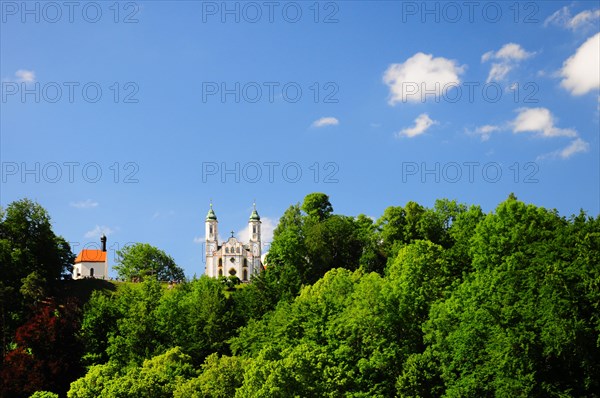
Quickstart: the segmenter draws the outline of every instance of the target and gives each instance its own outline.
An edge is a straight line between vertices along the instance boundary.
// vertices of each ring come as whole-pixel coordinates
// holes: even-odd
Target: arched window
[[[247,267],[247,260],[245,257],[243,261],[243,266],[246,267]]]
[[[222,258],[219,258],[218,262],[218,266],[221,267],[222,267]]]
[[[225,251],[228,255],[229,252],[229,250],[228,246],[225,250]]]
[[[219,268],[218,273],[219,277],[222,277],[223,276],[223,272],[222,268]]]
[[[243,279],[245,282],[248,278],[248,274],[247,269],[244,269],[243,272]]]
[[[253,225],[253,233],[256,233],[257,231],[256,225]]]
[[[209,233],[212,238],[213,230],[213,225],[210,225],[209,228]]]
[[[240,246],[236,247],[236,253],[238,253],[239,255],[240,251],[240,247],[238,247]]]

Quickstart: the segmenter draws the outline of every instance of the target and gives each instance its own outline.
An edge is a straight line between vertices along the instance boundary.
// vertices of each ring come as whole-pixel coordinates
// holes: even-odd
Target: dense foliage
[[[377,221],[365,216],[352,217],[337,215],[325,194],[310,194],[303,203],[291,206],[280,219],[267,259],[267,269],[244,286],[205,277],[168,287],[147,276],[142,283],[121,284],[115,292],[98,291],[92,294],[77,322],[64,322],[47,332],[49,342],[56,331],[77,325],[81,364],[87,366],[87,374],[71,383],[68,397],[478,397],[600,397],[600,217],[592,218],[583,213],[566,219],[553,211],[520,202],[512,195],[487,216],[477,207],[439,199],[431,209],[409,201],[405,206],[388,207]],[[53,316],[40,311],[18,334],[12,354],[16,366],[27,366],[28,350],[45,350],[27,339],[25,331],[40,318]],[[35,289],[23,288],[29,301],[39,297]],[[36,389],[60,392],[54,385],[39,383]]]

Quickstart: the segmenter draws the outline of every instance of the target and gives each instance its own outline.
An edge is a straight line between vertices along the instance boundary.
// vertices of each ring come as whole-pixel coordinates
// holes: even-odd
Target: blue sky
[[[378,217],[388,205],[402,205],[411,200],[430,207],[437,198],[450,198],[491,211],[513,191],[522,200],[571,214],[583,209],[593,216],[599,214],[599,94],[600,2],[476,2],[471,9],[462,2],[244,2],[163,1],[46,3],[2,1],[0,33],[1,127],[0,152],[2,165],[1,206],[26,196],[37,201],[51,213],[55,230],[73,244],[74,253],[96,242],[102,232],[107,233],[113,266],[114,250],[130,242],[148,242],[172,255],[188,276],[204,273],[203,252],[204,218],[212,198],[222,238],[244,230],[255,199],[267,236],[285,209],[312,192],[327,192],[337,213]]]

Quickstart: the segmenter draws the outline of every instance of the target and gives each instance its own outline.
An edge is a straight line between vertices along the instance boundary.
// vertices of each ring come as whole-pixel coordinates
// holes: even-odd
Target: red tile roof
[[[83,249],[78,255],[75,260],[75,263],[86,262],[105,262],[107,257],[107,252],[103,252],[102,250],[92,249]]]

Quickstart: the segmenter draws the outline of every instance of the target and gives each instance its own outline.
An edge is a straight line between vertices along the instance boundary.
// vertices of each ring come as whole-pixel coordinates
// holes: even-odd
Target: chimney
[[[103,252],[106,252],[106,245],[107,239],[105,235],[103,234],[101,237],[101,247]]]

